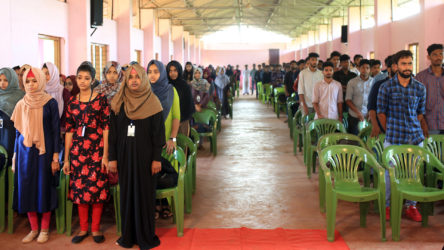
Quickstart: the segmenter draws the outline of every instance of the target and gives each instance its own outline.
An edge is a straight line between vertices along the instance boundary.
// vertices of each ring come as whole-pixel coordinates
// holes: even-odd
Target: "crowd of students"
[[[365,121],[369,121],[373,127],[370,136],[375,137],[381,134],[385,134],[384,146],[409,144],[414,145],[422,145],[425,138],[432,134],[444,134],[444,85],[443,44],[431,44],[427,49],[427,55],[430,65],[417,74],[413,75],[413,54],[408,50],[402,50],[384,59],[386,69],[381,71],[381,60],[365,59],[360,55],[355,55],[352,62],[347,54],[341,54],[335,50],[326,61],[321,63],[318,53],[310,53],[305,60],[292,61],[284,77],[284,86],[287,97],[294,93],[299,100],[298,107],[304,114],[315,113],[314,119],[333,119],[344,122],[344,112],[347,112],[347,133],[358,135],[358,123]],[[422,221],[422,217],[416,207],[416,201],[406,201],[406,216],[415,221]],[[275,87],[280,86],[281,82],[267,76],[268,70],[260,71],[258,80],[265,84],[270,83]],[[389,175],[386,171],[386,219],[390,219],[390,186]],[[282,76],[278,65],[272,75]],[[289,110],[289,116],[295,113]]]
[[[205,124],[194,123],[193,112],[200,112],[211,101],[222,107],[222,114],[227,116],[229,88],[235,81],[235,75],[231,67],[219,67],[215,69],[210,65],[206,69],[187,63],[184,72],[179,62],[171,61],[166,66],[161,62],[152,59],[145,69],[134,61],[122,67],[115,61],[108,62],[102,72],[103,81],[97,81],[97,72],[90,62],[83,62],[77,69],[76,74],[64,77],[53,63],[48,62],[39,68],[26,65],[0,69],[0,143],[7,150],[8,158],[1,156],[14,173],[14,186],[13,209],[21,214],[27,214],[31,227],[30,233],[23,238],[22,243],[28,243],[36,239],[40,244],[49,240],[49,227],[51,214],[58,206],[56,183],[60,169],[70,177],[68,199],[77,205],[80,222],[80,231],[72,239],[72,243],[79,243],[91,234],[95,242],[100,243],[105,240],[100,228],[103,205],[110,200],[110,186],[116,184],[116,175],[120,186],[122,234],[116,243],[123,247],[132,247],[135,243],[142,249],[153,248],[161,243],[155,233],[155,219],[173,216],[166,200],[155,200],[156,190],[177,185],[177,173],[170,163],[160,157],[163,149],[170,155],[175,151],[178,132],[189,136],[191,126],[204,133],[208,128]],[[90,207],[91,211],[91,233],[88,232]]]

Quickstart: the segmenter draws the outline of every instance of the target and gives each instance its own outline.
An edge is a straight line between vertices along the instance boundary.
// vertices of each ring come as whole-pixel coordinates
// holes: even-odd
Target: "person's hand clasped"
[[[65,161],[63,167],[63,169],[62,169],[65,175],[69,175],[71,173],[70,168],[70,163],[67,161]]]
[[[51,166],[52,173],[54,176],[56,172],[60,170],[60,164],[57,160],[57,163],[56,161],[52,161]]]
[[[109,161],[108,164],[108,171],[112,173],[116,173],[117,171],[117,161]]]
[[[152,175],[156,174],[161,171],[161,162],[157,161],[153,161],[152,164],[151,168],[152,172]]]
[[[176,143],[172,140],[171,139],[167,141],[165,146],[164,146],[166,149],[167,154],[171,155],[174,151],[176,148]]]

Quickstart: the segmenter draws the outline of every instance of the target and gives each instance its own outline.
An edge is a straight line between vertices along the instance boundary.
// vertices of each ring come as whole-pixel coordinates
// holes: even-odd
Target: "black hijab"
[[[180,103],[181,122],[188,120],[190,120],[192,116],[195,111],[194,100],[192,96],[191,88],[184,79],[182,75],[183,71],[181,64],[177,61],[173,60],[167,64],[166,70],[170,84],[171,84],[175,87],[177,92],[178,92]],[[171,66],[175,67],[178,73],[178,77],[174,80],[171,79],[169,75]]]
[[[183,70],[183,79],[186,81],[192,81],[194,77],[194,70],[193,66],[191,62],[186,62],[185,68]],[[186,69],[186,65],[191,65],[191,72],[188,72]]]

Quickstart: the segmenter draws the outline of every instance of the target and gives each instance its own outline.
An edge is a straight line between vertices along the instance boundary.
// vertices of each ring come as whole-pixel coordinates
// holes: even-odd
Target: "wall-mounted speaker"
[[[91,11],[91,27],[103,26],[103,0],[91,0],[90,3],[91,3],[90,7]]]
[[[348,25],[342,25],[341,28],[341,43],[347,43],[348,41]]]

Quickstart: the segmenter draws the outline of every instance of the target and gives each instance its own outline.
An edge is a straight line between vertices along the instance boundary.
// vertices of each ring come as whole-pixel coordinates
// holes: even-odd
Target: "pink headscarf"
[[[52,63],[50,62],[46,62],[45,64],[49,72],[50,76],[50,78],[46,85],[45,91],[53,97],[57,102],[58,103],[59,117],[61,117],[63,113],[64,109],[64,105],[63,92],[64,88],[60,83],[60,77],[58,68]]]

